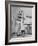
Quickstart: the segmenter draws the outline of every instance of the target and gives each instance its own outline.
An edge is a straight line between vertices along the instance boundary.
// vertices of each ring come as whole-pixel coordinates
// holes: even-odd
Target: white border
[[[35,5],[33,5],[34,7],[32,9],[32,37],[28,37],[22,38],[12,38],[8,41],[11,42],[20,42],[27,41],[31,41],[35,40]],[[8,4],[9,8],[8,6],[8,16],[10,17],[10,11],[9,13],[10,9],[9,6],[10,8],[10,4]],[[7,28],[9,28],[8,32],[8,36],[10,39],[10,27]],[[10,26],[10,24],[9,22],[11,21],[8,22]],[[8,19],[10,20],[10,18]]]

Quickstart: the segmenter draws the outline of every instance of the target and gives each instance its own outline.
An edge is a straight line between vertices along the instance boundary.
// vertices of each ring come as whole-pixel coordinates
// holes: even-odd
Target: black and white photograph
[[[7,13],[6,16],[7,16],[6,20],[8,20],[7,25],[6,25],[7,27],[6,27],[6,31],[8,31],[6,33],[8,32],[8,34],[6,36],[7,38],[6,41],[8,41],[8,42],[6,42],[6,44],[9,43],[9,44],[12,43],[13,44],[13,43],[23,43],[24,42],[24,43],[32,43],[32,42],[36,42],[37,41],[36,32],[37,32],[37,29],[36,28],[38,27],[36,25],[38,25],[36,24],[37,23],[37,19],[36,18],[37,18],[37,13],[36,12],[37,12],[37,8],[36,7],[37,6],[37,3],[28,2],[26,3],[26,2],[23,3],[23,2],[10,2],[7,4],[7,9],[6,10],[7,10]],[[8,18],[8,19],[7,19]],[[7,26],[8,25],[8,26]]]
[[[24,7],[17,7],[19,6],[15,7],[12,6],[11,9],[11,14],[10,18],[11,16],[10,20],[10,24],[11,26],[10,25],[11,34],[11,38],[24,37],[32,36],[32,8]]]

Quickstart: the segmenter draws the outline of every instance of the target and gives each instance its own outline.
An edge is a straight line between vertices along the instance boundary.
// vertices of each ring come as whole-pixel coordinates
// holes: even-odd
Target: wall
[[[38,40],[38,2],[37,4],[37,42]]]

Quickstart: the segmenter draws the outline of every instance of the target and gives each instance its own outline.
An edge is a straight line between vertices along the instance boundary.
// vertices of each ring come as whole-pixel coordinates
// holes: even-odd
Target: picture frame
[[[8,1],[8,2],[5,2],[5,10],[6,10],[6,32],[5,32],[5,45],[10,45],[10,44],[36,43],[37,42],[37,3],[36,2]],[[23,18],[23,19],[17,19],[17,17],[16,17],[17,15],[19,16],[22,15],[22,17],[19,17],[19,18]],[[20,26],[18,25],[18,26],[16,25],[17,27],[15,27],[15,21],[16,23],[20,23]],[[17,30],[18,29],[18,26],[21,28],[19,31]],[[21,20],[21,22],[19,22]],[[28,27],[27,29],[26,27]],[[23,13],[23,14],[20,14]],[[29,25],[27,26],[27,25]],[[24,17],[25,17],[25,18]],[[16,19],[15,19],[16,18]],[[30,19],[29,18],[30,18]],[[18,20],[18,21],[17,20]],[[23,20],[24,20],[24,21]],[[23,24],[24,24],[24,25]],[[30,25],[30,26],[29,26]],[[15,31],[15,32],[14,31]]]

